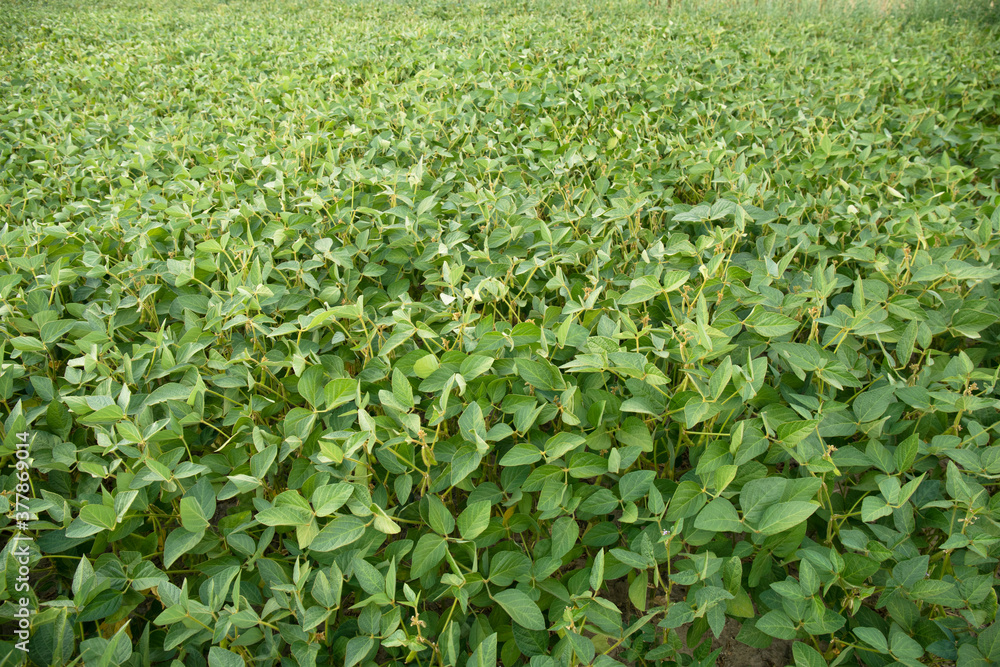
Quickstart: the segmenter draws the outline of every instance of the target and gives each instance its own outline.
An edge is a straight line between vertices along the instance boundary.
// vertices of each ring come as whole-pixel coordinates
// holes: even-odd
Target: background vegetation
[[[537,0],[406,2],[163,2],[159,0],[12,1],[0,22],[0,397],[4,405],[1,509],[12,511],[16,433],[32,432],[32,662],[38,665],[417,665],[421,667],[745,664],[846,665],[991,665],[1000,660],[996,570],[1000,548],[998,409],[1000,202],[1000,65],[991,4],[609,3]],[[17,565],[9,545],[0,553],[4,664],[22,660],[11,641]],[[736,633],[744,654],[722,655],[712,637]]]

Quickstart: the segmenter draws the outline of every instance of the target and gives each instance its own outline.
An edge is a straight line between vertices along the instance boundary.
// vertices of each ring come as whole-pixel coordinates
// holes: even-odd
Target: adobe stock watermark
[[[32,540],[26,533],[30,516],[28,505],[31,489],[31,480],[29,456],[31,432],[18,432],[16,442],[16,479],[14,508],[17,533],[11,539],[12,544],[11,553],[18,564],[15,592],[23,595],[12,600],[15,607],[14,615],[17,626],[15,633],[18,640],[15,644],[16,649],[28,653],[32,610],[30,597],[26,595],[30,590],[30,554],[29,545]]]

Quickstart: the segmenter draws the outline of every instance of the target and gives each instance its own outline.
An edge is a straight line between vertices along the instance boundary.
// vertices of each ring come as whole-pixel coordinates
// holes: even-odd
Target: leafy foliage
[[[0,269],[3,453],[11,462],[18,432],[33,433],[33,663],[137,665],[513,665],[714,664],[711,639],[733,622],[749,648],[792,640],[794,665],[989,664],[1000,661],[995,572],[1000,552],[998,406],[1000,210],[997,34],[965,24],[911,23],[889,14],[782,19],[735,10],[708,13],[641,4],[495,0],[468,3],[76,2],[38,4],[17,0],[3,33]],[[1,553],[0,612],[11,621],[18,563],[9,546]]]

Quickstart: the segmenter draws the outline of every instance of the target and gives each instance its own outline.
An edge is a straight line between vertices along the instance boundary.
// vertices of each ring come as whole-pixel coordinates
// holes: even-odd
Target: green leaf
[[[443,537],[435,534],[428,533],[421,536],[414,549],[411,559],[410,579],[416,579],[437,568],[448,552],[447,543]]]
[[[781,314],[757,308],[748,317],[744,323],[756,333],[768,338],[783,336],[796,330],[799,326],[799,322],[791,318]]]
[[[89,426],[109,424],[113,424],[124,418],[124,412],[122,408],[116,405],[110,405],[98,409],[86,415],[79,417],[78,420],[81,424]]]
[[[206,530],[209,526],[209,518],[205,513],[204,508],[196,498],[190,497],[181,498],[180,505],[180,514],[182,526],[189,531],[196,533]]]
[[[818,370],[821,366],[822,358],[820,351],[812,344],[790,343],[773,343],[771,347],[778,353],[779,357],[785,360],[792,368],[796,368],[805,372],[810,372]]]
[[[695,515],[706,502],[706,495],[701,491],[701,487],[693,481],[685,480],[680,483],[671,498],[665,517],[667,521],[675,521]]]
[[[608,472],[608,460],[589,452],[578,452],[573,454],[569,457],[568,466],[569,473],[573,478],[580,479],[596,477]]]
[[[579,525],[573,518],[564,516],[555,521],[551,530],[551,554],[557,558],[561,558],[571,551],[576,544],[579,537],[580,530]]]
[[[819,420],[797,420],[780,424],[776,430],[776,435],[778,439],[788,446],[794,446],[800,443],[814,431],[819,423]]]
[[[662,277],[661,282],[663,286],[663,291],[669,293],[677,290],[685,284],[690,279],[690,275],[688,271],[674,269],[666,271]]]
[[[493,633],[483,639],[473,652],[466,663],[466,667],[494,667],[499,663],[497,659],[497,633]]]
[[[778,610],[773,610],[768,612],[759,618],[756,623],[756,629],[774,638],[785,640],[794,640],[797,634],[793,621],[782,611]]]
[[[694,522],[695,528],[716,532],[743,532],[744,527],[735,508],[729,500],[719,497],[708,503],[700,512]]]
[[[83,506],[80,512],[80,519],[90,525],[106,530],[112,530],[117,523],[116,514],[113,508],[103,505],[92,505]]]
[[[659,287],[644,283],[642,283],[630,289],[616,301],[621,305],[631,305],[644,302],[654,298],[663,291]]]
[[[892,570],[892,575],[898,584],[908,589],[924,578],[928,571],[929,563],[929,555],[925,554],[899,562]]]
[[[918,435],[914,434],[902,440],[896,449],[894,455],[897,471],[908,471],[912,466],[918,452],[919,440]]]
[[[518,373],[528,384],[540,389],[548,391],[556,391],[564,388],[564,382],[560,373],[552,364],[544,360],[539,361],[528,359],[518,359],[516,363]]]
[[[828,663],[820,653],[810,646],[802,642],[797,642],[792,645],[795,663],[795,667],[828,667]]]
[[[977,645],[981,654],[987,659],[993,662],[1000,662],[1000,623],[994,622],[987,628],[979,633],[977,640]]]
[[[925,579],[915,583],[908,592],[912,599],[928,603],[958,608],[964,605],[963,599],[954,583],[932,579]]]
[[[644,612],[647,606],[648,588],[648,576],[646,571],[638,572],[629,587],[628,593],[630,600],[637,609]],[[635,622],[629,629],[626,636],[632,633],[634,629],[638,629],[648,621],[644,616],[645,622],[641,619]],[[646,616],[652,618],[651,614]]]
[[[260,523],[267,526],[288,526],[307,525],[312,519],[312,512],[305,508],[288,506],[278,506],[265,509],[258,513],[255,518]]]
[[[756,614],[753,603],[748,594],[742,587],[736,591],[733,599],[726,601],[726,613],[732,617],[753,618]]]
[[[459,373],[464,377],[466,381],[471,381],[484,373],[492,367],[494,358],[481,355],[470,355],[460,365]]]
[[[536,462],[542,459],[542,452],[535,446],[525,443],[520,443],[511,448],[500,460],[499,464],[504,467],[528,465]]]
[[[169,401],[187,401],[193,391],[192,387],[187,386],[176,383],[169,383],[159,387],[150,394],[143,404],[150,406]]]
[[[875,628],[867,627],[858,627],[853,630],[854,634],[860,639],[877,650],[881,653],[885,654],[889,654],[889,646],[884,635]]]
[[[312,541],[309,546],[310,550],[320,552],[329,552],[350,544],[361,538],[365,531],[365,523],[360,519],[353,516],[338,516],[323,528]]]
[[[208,659],[209,667],[245,667],[245,660],[238,654],[229,650],[216,646],[212,646],[209,651],[209,655]]]
[[[709,382],[709,392],[713,400],[717,400],[722,394],[725,388],[728,384],[732,376],[733,365],[730,357],[726,357],[713,372]]]
[[[452,457],[450,481],[453,486],[458,485],[478,468],[483,458],[475,445],[464,445],[458,449]]]
[[[354,574],[363,590],[370,595],[374,595],[384,591],[385,585],[385,579],[380,571],[363,559],[353,559],[352,564]]]
[[[84,607],[75,618],[75,622],[82,622],[100,621],[107,618],[119,610],[123,603],[123,595],[120,590],[106,589],[101,591],[91,600]]]
[[[459,516],[457,521],[459,532],[463,539],[470,540],[474,539],[484,532],[488,526],[491,512],[491,504],[484,501],[469,503],[466,508]]]
[[[422,379],[430,377],[432,373],[440,367],[440,363],[436,357],[432,354],[427,354],[414,362],[413,370],[416,375]]]
[[[12,347],[16,350],[23,352],[39,352],[44,350],[45,348],[42,342],[37,338],[29,336],[17,336],[11,339],[10,339]]]
[[[779,503],[766,508],[756,530],[765,535],[773,535],[796,526],[804,521],[818,509],[818,505],[810,502],[800,501],[793,501]]]
[[[428,522],[432,530],[444,536],[450,535],[454,529],[456,522],[450,511],[441,500],[440,498],[432,494],[425,497],[428,503]]]
[[[492,584],[503,587],[509,586],[516,580],[522,580],[531,572],[531,560],[525,555],[516,551],[502,551],[493,553],[490,560],[489,573],[489,579]]]
[[[321,366],[315,365],[306,369],[298,380],[297,387],[298,392],[313,408],[318,409],[322,408],[325,398],[323,390],[323,381],[326,377],[325,369]]]
[[[409,381],[405,376],[398,368],[394,368],[392,375],[392,392],[395,399],[404,407],[412,409],[414,406],[414,398],[412,388]]]
[[[28,646],[30,659],[36,664],[49,665],[69,665],[77,648],[73,632],[74,623],[68,610],[63,609],[53,613],[35,617],[31,630],[31,640]]]
[[[561,432],[547,439],[543,453],[549,463],[557,458],[561,457],[568,452],[581,446],[586,442],[582,436],[565,432]]]
[[[250,461],[251,471],[251,476],[263,479],[268,472],[276,457],[278,450],[277,445],[270,445],[260,452],[252,456]]]
[[[180,557],[198,545],[205,534],[203,532],[193,533],[183,528],[175,528],[167,537],[164,543],[163,558],[164,567],[168,568]]]
[[[655,472],[650,470],[637,470],[625,474],[619,481],[618,486],[619,496],[622,501],[627,501],[636,500],[647,495],[651,484],[655,477]]]
[[[892,514],[892,509],[881,496],[874,496],[870,495],[863,498],[861,509],[861,517],[864,522],[872,522],[877,520],[882,517]]]
[[[893,393],[893,387],[881,387],[883,388],[869,390],[857,396],[854,400],[852,407],[856,420],[860,423],[874,421],[883,415],[890,404]]]
[[[545,621],[539,608],[525,593],[516,589],[506,589],[494,595],[493,598],[516,623],[530,630],[546,630]]]
[[[369,507],[374,516],[373,527],[378,531],[388,535],[393,535],[401,532],[401,528],[379,505],[372,503]]]
[[[605,557],[603,547],[595,557],[591,566],[590,583],[591,589],[595,592],[599,591],[603,583],[604,573],[604,565]]]
[[[924,649],[920,644],[901,630],[898,625],[893,624],[890,631],[890,650],[893,656],[900,659],[911,660],[916,660],[924,654]]]
[[[352,667],[361,662],[375,645],[374,638],[359,636],[348,640],[345,651],[345,667]]]
[[[316,516],[321,517],[330,516],[346,503],[352,496],[354,489],[350,484],[343,482],[333,484],[329,484],[317,487],[314,491],[311,498],[311,503],[314,509]]]
[[[357,384],[354,380],[343,378],[338,378],[327,383],[324,389],[325,404],[327,410],[331,410],[356,399]]]

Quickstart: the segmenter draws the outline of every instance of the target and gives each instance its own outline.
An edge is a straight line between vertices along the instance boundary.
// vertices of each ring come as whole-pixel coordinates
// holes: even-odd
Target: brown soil
[[[764,649],[759,649],[748,646],[736,640],[740,625],[739,621],[732,619],[727,619],[724,629],[720,637],[716,638],[709,633],[712,639],[712,650],[723,648],[716,663],[716,667],[784,667],[794,662],[792,652],[792,641],[773,639],[771,645]],[[678,632],[683,642],[686,636],[688,626],[678,627]],[[687,648],[686,642],[682,652],[690,654],[691,650]]]
[[[762,649],[755,648],[737,641],[736,637],[740,629],[740,621],[727,617],[722,634],[716,639],[709,629],[707,636],[711,638],[711,650],[722,648],[715,667],[784,667],[794,663],[792,649],[793,641],[773,639],[769,647]],[[619,610],[634,617],[642,614],[631,605],[628,595],[628,586],[625,577],[605,582],[605,588],[602,592],[603,596],[615,604]],[[686,600],[687,587],[677,585],[672,588],[671,603]],[[676,630],[682,642],[682,652],[690,655],[693,650],[686,645],[686,636],[689,625],[685,624]],[[666,605],[666,599],[661,596],[650,600],[651,605]],[[618,655],[621,649],[616,649],[610,656],[621,661]],[[583,567],[584,561],[574,567]]]

